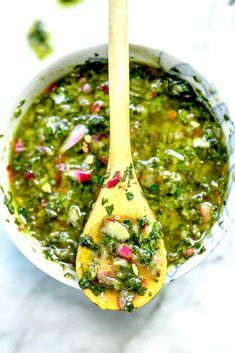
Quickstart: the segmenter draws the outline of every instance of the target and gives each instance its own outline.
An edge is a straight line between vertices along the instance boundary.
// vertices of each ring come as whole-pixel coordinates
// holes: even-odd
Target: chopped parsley
[[[134,194],[130,192],[127,192],[126,195],[126,197],[128,201],[133,200],[134,196]]]
[[[108,199],[102,198],[101,203],[102,207],[103,206],[107,203],[108,203]]]
[[[114,209],[114,205],[112,204],[105,207],[105,208],[107,212],[108,215],[111,215],[112,214]]]
[[[43,21],[37,20],[32,25],[28,33],[27,37],[28,43],[31,48],[34,52],[38,59],[42,60],[52,53],[53,49],[52,50],[51,40],[51,36],[50,34],[46,29],[45,23]]]

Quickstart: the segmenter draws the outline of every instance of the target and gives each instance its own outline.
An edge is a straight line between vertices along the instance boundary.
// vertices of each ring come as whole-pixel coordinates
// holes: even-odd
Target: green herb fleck
[[[162,238],[161,226],[160,225],[158,222],[154,222],[153,227],[152,225],[152,229],[149,235],[149,238],[152,240],[160,240],[158,239]]]
[[[141,228],[145,226],[145,225],[149,225],[150,223],[149,218],[148,220],[147,216],[142,216],[144,217],[141,217],[137,219],[137,222],[140,227]]]
[[[112,204],[107,206],[106,205],[106,210],[108,215],[111,215],[114,209],[114,205]]]
[[[153,184],[149,187],[149,191],[154,194],[157,194],[159,190],[159,185],[157,184]]]
[[[92,279],[91,276],[92,275],[88,272],[86,272],[86,274],[85,272],[83,276],[79,281],[79,286],[83,289],[89,288],[90,287],[90,283]]]
[[[24,223],[28,223],[26,222],[30,219],[29,218],[28,214],[25,208],[21,207],[19,207],[17,213],[18,211],[18,214]]]
[[[132,200],[134,198],[134,194],[130,192],[127,192],[126,195],[128,201]]]
[[[0,138],[3,138],[5,136],[2,134],[0,134]]]
[[[103,206],[107,203],[108,203],[108,199],[102,198],[101,203],[102,207]]]
[[[51,44],[51,36],[49,32],[46,29],[44,22],[37,20],[32,25],[28,33],[27,38],[29,45],[34,52],[38,59],[42,60],[52,53],[53,50]]]
[[[25,102],[25,99],[21,99],[17,106],[15,111],[14,113],[14,117],[16,118],[20,116],[22,112],[22,109],[21,108]]]

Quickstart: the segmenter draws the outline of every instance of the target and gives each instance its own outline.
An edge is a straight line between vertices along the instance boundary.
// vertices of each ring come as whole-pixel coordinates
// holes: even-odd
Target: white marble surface
[[[181,279],[166,286],[159,298],[133,314],[102,312],[87,301],[79,291],[67,287],[44,274],[25,259],[11,242],[2,228],[0,228],[0,353],[7,353],[147,353],[234,353],[235,349],[234,335],[235,297],[234,275],[235,267],[235,250],[234,227],[221,244],[204,263]],[[97,43],[105,42],[107,38],[106,32],[107,20],[105,16],[106,0],[87,0],[76,8],[64,11],[57,7],[55,0],[8,0],[0,2],[0,36],[1,40],[0,73],[1,82],[0,125],[4,124],[5,118],[10,105],[27,81],[38,70],[56,57],[75,49]],[[215,81],[229,105],[231,113],[235,112],[235,95],[233,85],[235,74],[235,51],[233,47],[235,30],[235,8],[229,8],[226,0],[144,0],[130,0],[131,14],[130,41],[162,48],[175,55],[190,61]],[[32,55],[25,42],[25,34],[33,18],[41,18],[45,20],[53,35],[56,49],[55,55],[45,63],[38,62]]]

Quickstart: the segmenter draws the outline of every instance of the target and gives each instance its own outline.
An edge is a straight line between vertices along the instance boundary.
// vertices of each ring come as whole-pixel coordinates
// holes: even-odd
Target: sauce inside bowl
[[[107,61],[92,60],[82,65],[78,66],[67,76],[53,83],[35,98],[22,120],[15,134],[8,168],[11,178],[12,201],[17,214],[16,219],[20,228],[30,232],[40,243],[44,253],[49,258],[73,269],[79,239],[93,203],[96,199],[105,175],[108,156],[109,138],[109,93],[107,67]],[[182,263],[188,258],[204,251],[203,241],[217,218],[224,201],[227,182],[228,157],[222,130],[202,98],[197,96],[189,84],[178,77],[146,65],[132,62],[130,69],[130,105],[132,152],[136,172],[144,194],[162,227],[166,247],[168,254],[168,265]],[[112,214],[112,205],[107,205],[108,213]]]

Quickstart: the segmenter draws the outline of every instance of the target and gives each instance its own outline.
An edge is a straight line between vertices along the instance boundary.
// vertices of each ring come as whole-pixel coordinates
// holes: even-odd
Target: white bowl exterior
[[[4,194],[7,195],[9,190],[9,183],[7,169],[10,150],[10,143],[13,139],[14,133],[25,112],[35,97],[53,82],[67,74],[75,66],[83,63],[89,58],[99,56],[97,57],[107,58],[107,45],[101,45],[99,46],[80,50],[64,57],[54,63],[45,69],[36,76],[23,91],[9,115],[9,119],[4,131],[0,131],[4,136],[0,141],[0,163],[1,167],[0,182],[4,192],[0,194],[0,217],[11,239],[19,249],[33,264],[52,277],[70,286],[79,288],[77,280],[66,278],[63,275],[69,271],[63,269],[61,265],[46,259],[37,240],[29,235],[18,231],[18,227],[14,221],[14,216],[10,215],[8,210],[4,204]],[[233,206],[235,198],[235,187],[233,181],[235,174],[235,133],[234,126],[231,120],[227,118],[229,115],[226,106],[219,98],[215,88],[207,82],[203,76],[202,76],[189,65],[161,51],[140,46],[134,45],[130,45],[130,57],[138,61],[147,63],[154,66],[163,68],[166,72],[170,72],[189,82],[196,91],[201,93],[208,101],[210,107],[221,125],[225,135],[230,156],[229,159],[229,179],[226,205],[223,209],[219,219],[212,228],[210,234],[206,237],[205,242],[206,251],[189,259],[184,263],[170,268],[166,279],[166,283],[176,279],[189,271],[201,262],[204,258],[208,256],[221,240],[228,231],[235,218],[235,213],[233,210]],[[18,118],[14,118],[13,114],[20,99],[27,100],[22,108],[22,115]]]

